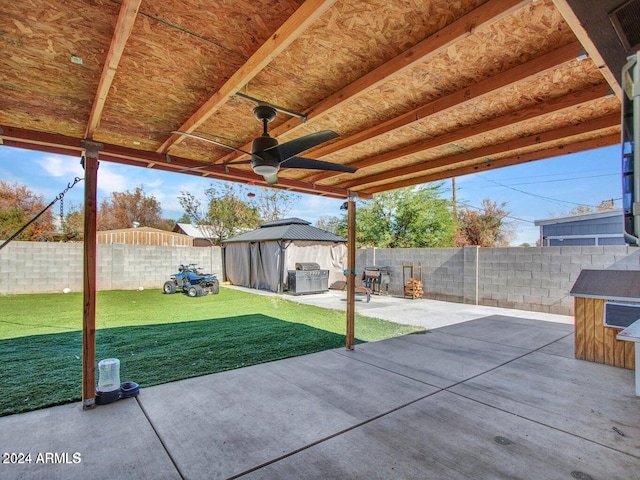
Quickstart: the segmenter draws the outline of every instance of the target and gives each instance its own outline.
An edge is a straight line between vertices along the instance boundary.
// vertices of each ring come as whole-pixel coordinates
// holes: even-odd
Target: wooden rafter
[[[364,168],[438,147],[478,135],[488,133],[494,130],[513,125],[584,104],[603,97],[611,90],[605,83],[533,106],[486,121],[468,126],[452,132],[376,156],[365,158],[353,163],[359,168]],[[310,177],[309,181],[317,181],[314,177]],[[346,186],[354,182],[346,182]]]
[[[168,162],[167,155],[108,144],[103,144],[99,159],[127,165],[146,167],[166,171],[208,177],[214,179],[242,182],[249,182],[259,185],[267,185],[263,177],[255,174],[248,170],[243,170],[222,165],[205,165],[201,162],[171,155]],[[83,150],[80,139],[10,127],[0,127],[0,140],[7,145],[28,149],[57,153],[74,156],[80,155]],[[272,188],[279,188],[304,193],[308,193],[335,198],[346,198],[350,192],[339,187],[325,186],[303,181],[283,178]]]
[[[153,161],[149,159],[134,158],[107,149],[107,151],[101,153],[100,159],[126,165],[139,166],[177,173],[205,177],[212,179],[248,183],[278,189],[288,190],[297,192],[342,199],[348,197],[349,191],[339,187],[325,186],[292,179],[280,179],[276,185],[268,185],[263,178],[250,171],[237,169],[220,165],[212,165],[200,168],[202,163],[176,157],[172,157],[172,163],[167,163],[158,158]],[[371,198],[365,194],[364,198]],[[199,167],[195,171],[193,167]]]
[[[92,139],[95,132],[99,125],[105,103],[128,39],[132,31],[141,0],[124,0],[121,5],[119,14],[112,40],[93,103],[85,133],[85,138]]]
[[[610,115],[605,117],[600,117],[593,120],[525,137],[512,140],[495,145],[475,149],[470,151],[396,169],[392,171],[360,178],[357,183],[358,188],[368,184],[379,183],[390,179],[393,186],[385,185],[386,189],[395,188],[396,183],[402,183],[401,177],[408,175],[414,175],[424,171],[424,174],[411,179],[420,179],[430,175],[429,170],[450,166],[448,170],[449,176],[459,176],[455,165],[475,160],[492,163],[492,156],[503,154],[524,149],[531,146],[544,144],[594,131],[619,126],[619,115]],[[347,182],[339,186],[347,188],[351,182]],[[617,136],[615,142],[620,142]],[[365,186],[363,191],[369,191]],[[381,187],[377,184],[376,188]]]
[[[566,0],[553,0],[554,5],[563,17],[588,54],[590,59],[593,61],[604,77],[617,97],[622,100],[622,90],[614,73],[609,68],[584,27]]]
[[[435,173],[394,182],[392,186],[386,185],[377,186],[356,191],[359,195],[366,194],[372,195],[383,191],[426,183],[479,172],[486,171],[549,158],[605,147],[619,143],[619,133],[594,138],[574,143],[568,143],[543,150],[522,154],[516,154],[510,157],[493,160],[486,160],[475,165],[466,166],[461,168],[442,171]]]
[[[423,120],[428,117],[461,106],[505,87],[543,73],[557,67],[566,62],[574,60],[581,47],[579,43],[575,42],[548,53],[454,93],[436,100],[428,104],[382,123],[366,130],[323,147],[314,150],[314,155],[320,157],[324,156],[404,127]],[[311,181],[317,181],[339,174],[334,172],[324,172],[309,177]],[[370,158],[362,161],[356,161],[352,165],[358,168],[375,164]],[[387,154],[380,162],[399,157]],[[422,150],[418,145],[412,154]],[[408,153],[403,153],[398,156],[404,156]]]
[[[392,77],[398,75],[419,64],[427,61],[451,46],[467,37],[472,33],[481,31],[508,15],[530,3],[530,0],[490,0],[483,4],[424,40],[338,91],[305,112],[306,119],[311,119],[331,112],[336,108],[358,96],[363,95],[387,81]],[[294,117],[271,131],[270,134],[275,137],[294,130],[302,124],[300,119]],[[216,161],[218,163],[227,163],[243,156],[243,153],[233,152]],[[251,142],[240,148],[246,151],[251,151]]]
[[[260,72],[277,56],[303,33],[307,28],[333,5],[336,0],[306,0],[282,26],[249,58],[245,64],[232,75],[222,87],[199,108],[178,130],[191,133],[209,118],[235,94]],[[171,147],[180,143],[185,137],[173,134],[156,150],[161,153],[167,152]]]
[[[8,126],[0,138],[6,144],[78,156],[78,139],[97,137],[106,144],[101,159],[173,172],[263,185],[247,165],[228,164],[229,151],[187,141],[173,151],[170,147],[183,138],[165,133],[177,127],[197,131],[208,125],[226,136],[220,139],[234,145],[248,134],[245,105],[226,100],[249,80],[254,92],[270,92],[265,101],[295,97],[297,105],[308,106],[306,131],[328,128],[352,135],[310,150],[311,157],[331,159],[360,168],[357,173],[282,170],[277,188],[334,196],[346,196],[351,189],[363,191],[383,185],[390,188],[411,175],[422,178],[431,172],[419,169],[412,174],[371,183],[369,177],[439,157],[431,150],[452,144],[489,145],[503,143],[506,130],[512,139],[547,130],[546,116],[552,114],[557,128],[620,111],[615,99],[601,100],[607,86],[594,44],[611,65],[609,45],[590,25],[579,0],[473,0],[421,2],[390,0],[384,4],[311,0],[266,0],[258,5],[202,5],[195,0],[167,0],[147,11],[139,0],[115,2],[94,2],[79,10],[67,2],[52,3],[51,14],[31,23],[31,9],[18,2],[8,4],[3,29],[7,53],[1,61],[7,71],[1,123]],[[423,76],[444,69],[459,92],[447,93],[407,113],[417,98],[425,98]],[[104,61],[71,67],[65,55],[53,55],[56,45]],[[270,130],[271,135],[291,137],[300,120],[284,121]],[[372,128],[371,117],[356,100],[365,94],[382,122]],[[192,102],[211,88],[210,75],[218,75],[217,94]],[[592,58],[582,62],[572,60],[582,48],[581,40]],[[591,46],[579,33],[581,21],[591,37]],[[510,69],[485,78],[501,64]],[[459,165],[446,165],[437,170],[454,172]],[[566,142],[589,138],[587,132]],[[260,6],[271,5],[268,16]],[[40,49],[46,39],[51,49]],[[14,136],[11,127],[23,130]],[[237,28],[224,31],[228,23]],[[88,124],[77,122],[89,116]],[[171,162],[163,155],[171,151]],[[594,138],[605,134],[593,131]]]

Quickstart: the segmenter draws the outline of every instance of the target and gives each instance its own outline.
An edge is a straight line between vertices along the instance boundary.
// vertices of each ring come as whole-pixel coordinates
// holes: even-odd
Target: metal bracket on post
[[[90,140],[83,139],[81,142],[81,148],[85,149],[86,155],[92,157],[90,158],[98,159],[100,151],[104,150],[104,144]]]

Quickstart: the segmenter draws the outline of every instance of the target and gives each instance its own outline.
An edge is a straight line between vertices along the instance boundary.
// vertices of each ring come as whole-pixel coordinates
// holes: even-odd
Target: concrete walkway
[[[442,305],[443,312],[424,315],[426,301],[407,301],[426,318],[446,316],[446,306],[453,308],[449,325],[424,333],[358,345],[354,351],[337,349],[143,389],[138,397],[83,412],[77,403],[0,418],[0,451],[30,454],[31,464],[0,464],[0,478],[53,479],[216,479],[220,478],[291,479],[375,478],[386,479],[640,479],[640,397],[634,397],[633,371],[573,359],[572,325],[562,321],[536,320],[498,310],[476,312],[475,319],[466,306]],[[371,309],[384,308],[376,296]],[[405,319],[410,315],[402,308],[395,313]]]
[[[371,300],[367,304],[365,295],[356,295],[356,312],[360,314],[399,323],[422,326],[429,329],[437,328],[486,316],[499,314],[513,317],[535,319],[568,324],[573,324],[573,317],[546,313],[454,303],[427,299],[412,299],[386,295],[371,295]],[[262,295],[278,296],[291,301],[326,308],[346,310],[346,292],[331,290],[321,294],[305,295],[276,295],[270,292],[261,291],[239,287],[229,287],[231,288]]]

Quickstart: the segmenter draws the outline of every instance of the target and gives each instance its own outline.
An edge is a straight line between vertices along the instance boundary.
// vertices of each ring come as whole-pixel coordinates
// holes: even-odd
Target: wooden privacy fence
[[[186,246],[190,247],[194,246],[194,238],[183,234],[147,227],[140,227],[136,228],[132,228],[115,230],[97,231],[97,242],[100,244],[117,244],[140,245],[173,246]]]

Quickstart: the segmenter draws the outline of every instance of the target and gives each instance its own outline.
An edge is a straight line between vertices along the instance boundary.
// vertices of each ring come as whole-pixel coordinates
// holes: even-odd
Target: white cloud
[[[47,175],[54,177],[66,177],[71,175],[83,178],[84,176],[84,171],[80,163],[80,159],[76,157],[63,156],[59,155],[47,155],[42,158],[36,160],[36,162],[44,171]]]
[[[127,176],[117,173],[117,168],[114,169],[114,165],[106,162],[101,162],[98,171],[98,189],[108,194],[115,192],[121,192],[133,189],[140,183],[133,180],[132,176]]]

